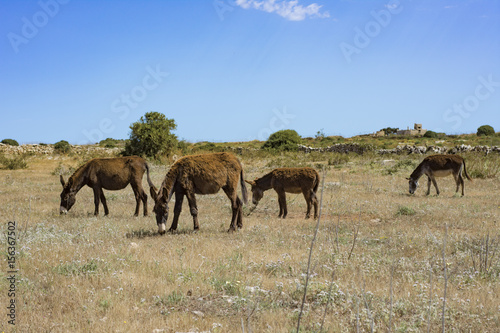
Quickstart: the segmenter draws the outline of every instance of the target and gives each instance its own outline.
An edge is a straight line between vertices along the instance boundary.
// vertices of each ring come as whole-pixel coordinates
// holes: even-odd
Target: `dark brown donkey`
[[[462,196],[464,196],[464,181],[462,175],[462,169],[468,180],[472,180],[467,173],[464,159],[460,156],[456,155],[432,155],[425,158],[414,171],[407,180],[409,180],[409,191],[412,195],[416,190],[418,186],[418,180],[422,175],[426,175],[429,178],[427,183],[428,187],[426,195],[430,194],[431,181],[436,189],[437,195],[441,192],[439,191],[435,177],[444,177],[452,174],[456,182],[456,192],[457,194],[461,184],[462,190]]]
[[[312,168],[278,168],[260,178],[251,181],[247,181],[252,187],[252,201],[256,206],[263,196],[263,192],[272,188],[277,192],[280,211],[278,217],[286,218],[287,214],[286,193],[303,193],[307,206],[306,219],[310,217],[311,206],[314,205],[314,218],[317,218],[318,208],[318,202],[316,194],[318,189],[320,179],[317,171]]]
[[[94,215],[98,215],[100,201],[103,205],[106,216],[109,212],[103,190],[120,190],[131,184],[136,200],[136,208],[134,216],[138,216],[139,212],[140,202],[142,199],[143,205],[144,216],[147,216],[147,195],[142,186],[142,178],[146,170],[148,182],[150,182],[148,165],[144,159],[137,156],[129,156],[131,157],[108,158],[94,158],[76,170],[66,183],[61,174],[60,179],[63,189],[61,194],[60,213],[67,213],[74,204],[76,200],[76,194],[83,186],[87,185],[93,189],[94,195],[95,210]]]
[[[168,216],[168,204],[175,191],[175,199],[174,216],[169,232],[176,230],[180,213],[181,213],[184,195],[187,197],[194,225],[194,231],[199,229],[197,208],[195,194],[215,194],[222,188],[226,195],[231,200],[232,212],[232,219],[228,232],[236,230],[236,222],[239,229],[242,227],[242,202],[237,195],[238,180],[240,180],[243,202],[247,202],[247,194],[243,176],[243,170],[240,162],[234,155],[227,153],[213,153],[210,154],[186,156],[176,161],[169,170],[159,190],[150,182],[150,193],[155,202],[154,210],[156,217],[159,233],[164,235]]]

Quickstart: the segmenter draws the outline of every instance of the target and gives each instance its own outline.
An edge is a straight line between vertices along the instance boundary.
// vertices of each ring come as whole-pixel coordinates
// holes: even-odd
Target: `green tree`
[[[429,130],[424,133],[423,137],[430,138],[438,138],[438,133],[437,133],[433,131]]]
[[[13,146],[19,146],[18,142],[16,140],[12,139],[3,139],[1,142],[1,143]]]
[[[132,155],[146,156],[153,158],[157,158],[161,156],[169,156],[178,144],[176,135],[175,135],[170,132],[176,129],[176,125],[174,119],[168,119],[163,113],[153,112],[148,112],[137,121],[130,126],[131,131],[129,141],[126,143],[125,148],[122,154],[127,156]]]
[[[301,138],[299,134],[294,130],[286,129],[288,130],[281,130],[274,133],[270,135],[267,141],[263,144],[262,149],[274,149],[279,150],[294,151],[298,149],[298,144],[302,143],[301,142]]]
[[[67,141],[63,140],[60,141],[54,144],[54,147],[55,151],[61,154],[66,154],[70,152],[72,147],[71,146]]]
[[[400,128],[394,128],[389,127],[381,129],[381,131],[384,131],[385,135],[396,134],[399,129]]]
[[[484,126],[480,126],[477,130],[477,136],[490,136],[495,135],[495,131],[493,127],[489,125],[482,125]]]

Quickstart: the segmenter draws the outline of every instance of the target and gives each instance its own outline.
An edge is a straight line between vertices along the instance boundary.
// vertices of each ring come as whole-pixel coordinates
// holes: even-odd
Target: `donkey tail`
[[[145,161],[145,166],[147,174],[147,180],[150,187],[150,188],[155,186],[154,185],[150,177],[150,173],[149,166]]]
[[[469,181],[473,181],[472,180],[467,173],[466,168],[465,160],[463,160],[463,167],[464,173],[466,177]]]
[[[320,181],[320,177],[318,173],[317,175],[314,186],[313,191],[315,193],[317,193]]]
[[[240,174],[240,180],[242,196],[242,199],[245,204],[248,202],[248,198],[247,189],[245,183],[244,172],[242,167]]]

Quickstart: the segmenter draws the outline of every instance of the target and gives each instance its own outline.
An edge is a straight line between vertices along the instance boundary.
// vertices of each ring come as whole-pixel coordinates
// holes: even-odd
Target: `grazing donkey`
[[[457,187],[456,188],[456,192],[457,194],[461,184],[462,190],[462,196],[464,196],[464,181],[462,177],[462,170],[463,170],[468,180],[472,180],[467,173],[464,159],[460,156],[456,155],[433,155],[425,158],[414,171],[407,180],[409,180],[409,191],[412,195],[416,190],[418,186],[418,181],[421,176],[425,174],[428,178],[428,187],[426,195],[430,194],[431,181],[432,182],[438,195],[440,194],[435,177],[444,177],[452,174],[455,179]]]
[[[158,232],[164,235],[168,216],[168,204],[175,191],[174,217],[169,232],[177,230],[178,220],[182,209],[183,197],[187,197],[194,225],[194,231],[199,229],[197,204],[195,194],[215,194],[222,188],[226,195],[231,200],[232,216],[229,232],[236,231],[236,222],[238,227],[242,229],[242,202],[237,195],[238,180],[240,180],[243,202],[247,203],[247,195],[241,163],[234,155],[227,153],[213,153],[209,154],[185,156],[174,163],[168,172],[159,190],[150,182],[150,193],[155,202],[154,210],[158,227]]]
[[[136,208],[134,216],[138,216],[139,212],[140,201],[142,200],[143,206],[144,216],[147,216],[147,195],[142,186],[142,178],[146,170],[148,182],[150,182],[148,165],[143,158],[136,156],[129,157],[107,158],[95,158],[89,161],[75,171],[66,183],[60,174],[60,181],[63,187],[61,195],[60,214],[67,213],[74,204],[76,200],[76,193],[85,185],[92,187],[94,194],[95,211],[94,215],[99,215],[99,203],[102,202],[106,216],[109,212],[103,190],[120,190],[131,184],[136,200]]]
[[[310,217],[311,205],[314,205],[314,218],[317,219],[318,207],[318,202],[316,194],[318,189],[320,179],[316,170],[307,167],[305,168],[278,168],[260,178],[250,181],[246,180],[251,186],[253,204],[256,206],[263,196],[264,192],[272,188],[277,192],[280,211],[278,217],[286,218],[287,214],[286,193],[303,193],[307,206],[306,219]]]

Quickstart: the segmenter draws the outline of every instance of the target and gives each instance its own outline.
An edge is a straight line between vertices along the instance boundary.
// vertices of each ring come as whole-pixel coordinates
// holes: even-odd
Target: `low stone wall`
[[[299,145],[299,150],[307,153],[314,152],[332,152],[347,153],[351,152],[361,154],[367,151],[374,151],[381,155],[390,154],[424,154],[428,153],[439,154],[454,154],[466,152],[481,152],[488,154],[494,152],[500,153],[500,147],[496,146],[482,146],[458,145],[452,148],[444,146],[421,146],[401,145],[391,149],[375,149],[370,146],[353,143],[349,143],[345,144],[337,144],[323,148],[314,148],[303,145]]]
[[[56,153],[52,145],[26,144],[18,146],[13,146],[0,143],[0,153],[3,153],[13,155],[31,154],[40,155],[50,155]],[[99,153],[111,155],[115,155],[122,149],[118,148],[106,148],[94,145],[72,145],[72,150],[71,152],[79,155],[85,153]]]

